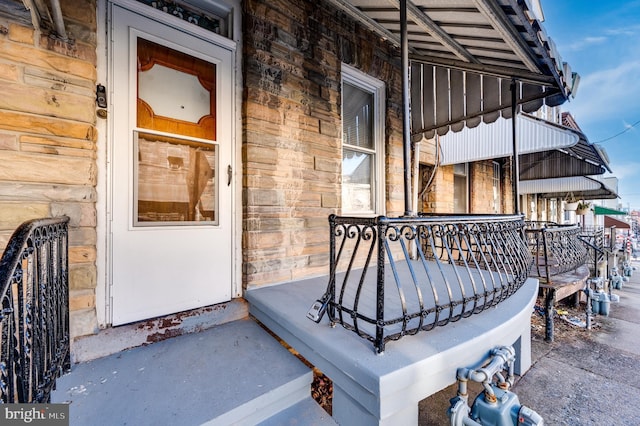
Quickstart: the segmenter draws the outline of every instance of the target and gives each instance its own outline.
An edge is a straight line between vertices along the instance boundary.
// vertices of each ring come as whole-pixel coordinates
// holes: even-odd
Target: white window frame
[[[346,210],[343,203],[341,203],[342,214],[357,215],[385,215],[385,145],[384,141],[385,129],[385,83],[360,71],[353,67],[343,63],[341,72],[342,76],[342,84],[347,83],[360,89],[368,92],[373,95],[373,134],[375,150],[374,152],[349,145],[345,145],[341,142],[341,155],[345,147],[351,149],[372,153],[374,157],[372,166],[374,167],[372,184],[374,187],[372,191],[374,197],[372,210]],[[341,106],[341,116],[344,116]],[[342,134],[342,124],[341,126],[341,136]]]
[[[492,161],[492,180],[493,202],[493,207],[494,213],[498,214],[502,212],[501,205],[502,201],[501,186],[502,173],[501,172],[501,164],[496,161]]]

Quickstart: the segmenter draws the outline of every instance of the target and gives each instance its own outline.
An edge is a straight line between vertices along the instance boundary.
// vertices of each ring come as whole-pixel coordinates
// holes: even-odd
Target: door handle
[[[227,173],[228,177],[228,181],[227,185],[230,186],[232,178],[232,166],[230,165],[228,165]]]

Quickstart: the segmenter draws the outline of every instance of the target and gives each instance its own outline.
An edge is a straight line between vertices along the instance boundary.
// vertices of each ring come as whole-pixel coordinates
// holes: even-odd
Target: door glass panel
[[[139,226],[164,224],[195,223],[217,224],[217,200],[215,186],[217,155],[216,145],[196,142],[168,136],[135,131],[135,138],[137,154],[135,192],[135,224]]]
[[[138,37],[137,44],[137,87],[136,128],[134,132],[136,158],[134,176],[134,226],[148,226],[187,224],[218,224],[217,180],[218,148],[216,138],[216,64],[204,60]]]
[[[203,87],[197,77],[162,65],[155,65],[151,69],[139,73],[138,94],[140,100],[147,103],[151,109],[158,115],[196,123],[204,116],[210,114],[211,103],[210,98],[210,92]]]
[[[216,65],[212,63],[138,37],[137,46],[137,84],[138,88],[137,101],[137,127],[211,140],[216,140],[216,95]]]

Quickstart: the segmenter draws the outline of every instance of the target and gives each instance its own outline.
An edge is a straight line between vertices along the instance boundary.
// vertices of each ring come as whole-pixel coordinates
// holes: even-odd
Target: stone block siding
[[[386,83],[386,207],[388,215],[399,215],[403,212],[401,109],[401,82],[399,57],[396,50],[367,31],[338,11],[322,3],[307,1],[277,0],[249,0],[244,2],[244,40],[243,169],[244,207],[243,230],[243,281],[246,287],[283,282],[304,277],[328,273],[328,215],[341,212],[341,62],[347,63]]]
[[[469,163],[470,195],[470,213],[479,214],[494,214],[493,207],[493,164],[491,160]],[[426,212],[449,213],[453,212],[454,202],[453,191],[454,187],[453,180],[453,165],[438,166],[430,187],[423,195],[419,202],[420,211]],[[501,209],[500,214],[513,214],[513,203],[510,165],[509,161],[503,161],[501,171]],[[429,162],[432,157],[428,155],[429,147],[434,145],[428,142],[422,142],[420,161],[427,164],[434,164]],[[429,176],[420,176],[424,180]]]
[[[469,167],[470,179],[470,203],[471,213],[484,214],[513,214],[512,193],[510,165],[509,161],[500,161],[501,167],[500,199],[501,203],[500,210],[494,213],[493,202],[493,160],[472,162]]]
[[[72,40],[67,42],[55,38],[44,25],[40,32],[18,17],[0,17],[0,131],[0,250],[4,249],[12,233],[19,224],[29,219],[64,215],[70,216],[70,309],[72,337],[93,333],[97,326],[95,308],[96,264],[96,160],[95,95],[96,73],[96,25],[95,0],[84,1],[81,8],[75,0],[63,0],[61,4],[67,30]]]

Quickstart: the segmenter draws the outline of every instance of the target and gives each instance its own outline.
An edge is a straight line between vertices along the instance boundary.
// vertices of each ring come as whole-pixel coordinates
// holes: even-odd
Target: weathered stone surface
[[[76,311],[91,308],[95,308],[95,292],[92,290],[71,290],[69,296],[69,307],[70,311]]]
[[[31,67],[25,67],[23,79],[25,84],[35,86],[72,93],[89,97],[95,97],[95,89],[94,82],[85,78],[76,77],[61,73],[54,72]]]
[[[90,264],[77,264],[69,266],[69,283],[70,289],[76,290],[87,289],[95,289],[96,285],[96,269],[94,265]]]
[[[339,209],[341,206],[341,198],[336,195],[338,194],[333,193],[330,193],[326,194],[322,194],[322,198],[321,205],[324,208],[330,208]]]
[[[95,187],[84,185],[72,185],[40,184],[5,182],[0,181],[0,201],[48,201],[71,202],[90,202],[94,203],[96,200],[96,192]]]
[[[72,264],[87,262],[91,262],[92,263],[96,261],[96,250],[95,246],[69,246],[69,263]]]
[[[70,312],[70,333],[73,338],[97,333],[99,331],[95,309],[89,308]],[[72,347],[71,351],[73,352],[73,340],[72,343]]]
[[[94,203],[51,203],[51,214],[54,216],[60,216],[65,215],[70,217],[70,221],[69,225],[74,228],[79,227],[96,227],[96,213]]]
[[[97,239],[97,234],[95,228],[71,228],[69,231],[69,242],[70,246],[82,246],[91,245],[95,246]]]
[[[0,80],[0,92],[4,94],[0,99],[0,109],[24,112],[34,114],[57,117],[76,120],[89,123],[95,123],[95,100],[94,98],[53,90],[13,83]]]
[[[19,225],[28,220],[49,217],[50,213],[48,204],[44,203],[28,203],[4,202],[0,204],[0,228],[7,230],[15,230]]]
[[[0,169],[0,180],[21,182],[96,185],[96,163],[89,159],[42,155],[7,151],[0,151],[0,163],[4,164]]]
[[[17,136],[14,134],[0,133],[0,150],[14,150],[12,151],[18,150],[19,146]]]
[[[90,81],[96,81],[97,71],[94,62],[69,57],[43,49],[40,49],[30,45],[16,43],[8,40],[0,39],[0,58],[10,61],[38,67],[85,78]]]
[[[83,123],[51,117],[27,115],[17,112],[0,110],[0,129],[4,129],[16,131],[27,132],[33,134],[50,135],[66,137],[91,141],[97,141],[97,130],[91,123]]]
[[[30,44],[34,44],[34,32],[33,28],[32,28],[17,24],[10,24],[9,27],[8,38],[14,42]]]
[[[19,76],[19,72],[18,67],[12,64],[0,63],[0,79],[11,81],[17,81]]]
[[[246,202],[252,205],[258,205],[256,206],[264,205],[268,206],[275,205],[283,205],[284,201],[284,196],[283,192],[278,190],[272,189],[265,189],[257,190],[247,189],[246,191],[247,193]]]

